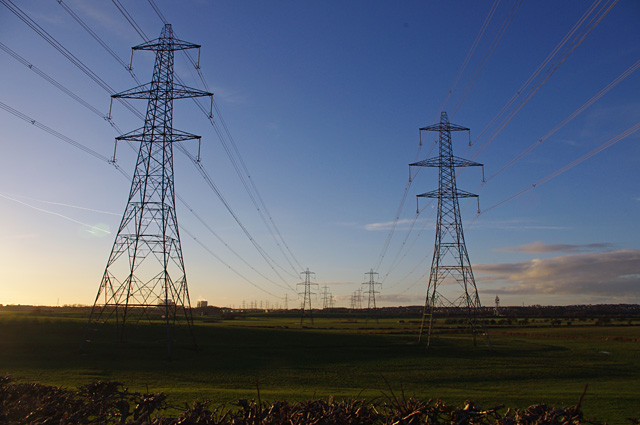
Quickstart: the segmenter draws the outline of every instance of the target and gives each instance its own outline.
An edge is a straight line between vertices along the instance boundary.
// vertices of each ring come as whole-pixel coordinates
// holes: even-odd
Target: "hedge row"
[[[393,395],[368,401],[357,399],[332,399],[290,403],[285,401],[267,402],[242,399],[236,403],[213,406],[207,402],[198,402],[178,408],[171,406],[172,415],[165,415],[168,411],[167,396],[162,393],[142,394],[128,391],[120,382],[97,382],[72,390],[32,383],[13,382],[10,377],[0,377],[0,424],[56,424],[65,425],[78,424],[167,425],[171,424],[234,425],[334,425],[346,424],[363,425],[472,424],[521,425],[546,424],[596,424],[583,418],[579,403],[575,406],[559,408],[542,405],[534,405],[524,409],[507,409],[501,405],[487,410],[472,402],[466,402],[461,406],[449,405],[440,400],[425,400],[398,398]],[[632,423],[640,424],[636,419]]]

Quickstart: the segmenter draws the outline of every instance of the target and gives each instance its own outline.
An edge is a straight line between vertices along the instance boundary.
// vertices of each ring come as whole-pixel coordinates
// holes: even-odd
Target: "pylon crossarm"
[[[213,93],[200,90],[192,88],[175,83],[173,85],[173,95],[174,99],[179,99],[199,97],[204,97],[213,96]]]
[[[480,163],[455,156],[453,156],[453,160],[452,164],[456,167],[482,166],[481,167],[484,165]]]
[[[474,197],[478,198],[478,195],[458,189],[456,193],[456,196],[459,198],[469,198]]]
[[[172,142],[170,143],[177,142],[200,139],[200,136],[175,129],[171,129],[171,133],[169,134],[159,131],[154,133],[154,137],[163,141]],[[140,128],[116,137],[116,140],[121,140],[143,142],[153,141],[150,138],[148,133],[146,133],[144,128]]]
[[[417,195],[416,196],[417,198],[421,197],[428,198],[436,198],[440,197],[441,193],[439,190],[434,190],[429,192],[428,192]]]
[[[153,83],[146,83],[134,88],[112,95],[111,98],[146,99],[144,100],[154,99],[157,95],[157,89],[151,85]],[[172,85],[171,93],[174,100],[188,98],[213,96],[213,93],[191,88],[174,82]]]
[[[132,50],[147,50],[156,51],[167,50],[168,48],[173,51],[192,49],[198,49],[202,46],[196,44],[187,42],[172,38],[170,43],[165,42],[166,38],[161,37],[157,39],[149,41],[133,47]]]
[[[417,197],[434,198],[438,199],[439,198],[448,199],[459,198],[463,198],[478,197],[478,195],[458,189],[456,192],[445,190],[443,191],[439,190],[435,190],[420,194],[415,196]]]
[[[470,129],[465,127],[447,122],[448,123],[440,123],[420,128],[421,131],[470,131]]]
[[[437,167],[441,166],[442,162],[440,158],[438,157],[434,157],[436,158],[432,158],[410,164],[409,163],[410,168],[412,166]]]
[[[141,85],[125,91],[115,94],[110,97],[113,99],[121,98],[140,99],[149,99],[151,95],[150,94],[152,91],[151,87],[151,83],[146,83]]]

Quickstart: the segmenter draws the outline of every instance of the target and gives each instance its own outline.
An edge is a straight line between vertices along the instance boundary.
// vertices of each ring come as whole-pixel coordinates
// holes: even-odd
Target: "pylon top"
[[[158,39],[152,40],[133,47],[132,50],[151,50],[155,51],[178,50],[183,50],[195,48],[199,48],[202,46],[196,44],[176,39],[174,37],[171,24],[165,24],[160,36]]]
[[[440,123],[420,128],[421,131],[470,131],[470,129],[462,126],[450,123],[446,112],[444,110],[441,114],[441,118]]]

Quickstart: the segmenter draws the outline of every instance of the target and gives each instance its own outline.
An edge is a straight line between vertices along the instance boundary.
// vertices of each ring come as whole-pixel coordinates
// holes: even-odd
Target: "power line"
[[[498,32],[494,38],[489,48],[485,53],[479,65],[476,69],[465,89],[462,96],[460,97],[453,110],[452,119],[456,115],[459,109],[473,87],[480,73],[483,69],[490,57],[502,38],[507,28],[513,19],[516,13],[521,5],[523,0],[517,0],[512,7],[502,24]]]
[[[109,158],[90,148],[68,137],[45,125],[39,122],[25,114],[17,110],[2,102],[0,102],[0,107],[6,111],[23,120],[69,144],[102,161],[108,163],[110,162]]]
[[[140,84],[136,76],[133,72],[132,68],[121,59],[100,37],[67,5],[61,0],[58,0],[58,2],[68,14],[90,34],[111,56],[123,67],[127,70],[138,84]]]
[[[93,106],[69,89],[28,61],[17,53],[1,42],[0,43],[0,49],[3,50],[15,59],[27,67],[39,76],[57,88],[90,111],[96,115],[102,118],[106,121],[120,134],[122,134],[122,132],[114,122],[109,117]]]
[[[419,169],[412,179],[411,173],[411,169],[409,169],[409,177],[406,185],[391,228],[383,245],[383,247],[375,264],[374,270],[378,271],[386,255],[399,220],[406,201],[407,195],[414,179],[420,171]],[[416,157],[417,162],[422,145],[421,135],[419,131],[419,148]],[[431,147],[425,156],[429,156],[433,150],[437,145],[437,140]],[[412,228],[418,218],[416,216],[410,228]],[[390,272],[387,272],[383,281],[384,281]]]
[[[155,12],[164,24],[167,24],[168,22],[165,18],[163,14],[161,13],[160,9],[156,6],[154,1],[152,0],[148,0],[149,3]]]
[[[275,268],[273,264],[277,264],[258,243],[248,230],[240,220],[209,175],[200,162],[189,153],[185,148],[178,144],[178,149],[189,158],[196,167],[206,182],[218,197],[228,211],[242,230],[246,236],[280,279],[289,287],[284,289],[289,289],[293,290],[286,281]]]
[[[117,0],[112,0],[112,2],[121,13],[124,17],[139,35],[142,38],[146,41],[150,41],[146,35],[143,30],[139,27],[133,18],[126,10],[122,4]]]
[[[454,80],[450,89],[439,110],[442,111],[456,87],[469,61],[476,49],[480,40],[484,34],[501,0],[495,0],[484,21]],[[523,0],[519,0],[514,5],[502,24],[498,34],[495,36],[490,48],[485,54],[480,65],[475,71],[471,80],[465,89],[463,97],[459,100],[456,108],[458,108],[473,86],[480,72],[488,60],[514,16]],[[404,191],[394,222],[385,242],[374,269],[378,271],[389,246],[402,210],[408,191],[411,186],[412,180],[410,176]],[[399,256],[404,245],[417,219],[416,215],[407,236],[396,256],[396,261]],[[385,274],[383,281],[384,282],[395,266],[392,266],[390,271]],[[428,157],[433,149],[437,144],[437,140],[426,156]],[[419,148],[415,161],[418,161]],[[422,145],[421,134],[420,136],[420,148]],[[416,173],[420,172],[420,168]]]
[[[130,181],[132,177],[119,166],[111,161],[111,159],[76,141],[39,122],[25,114],[1,102],[0,103],[0,108],[27,122],[63,141],[84,152],[89,154],[102,161],[113,166],[123,177]],[[192,233],[185,229],[180,224],[180,229],[185,231],[190,236],[209,253],[217,259],[224,265],[247,282],[264,292],[277,298],[281,298],[256,284],[227,263],[218,256],[200,240],[195,237]],[[202,222],[202,220],[180,195],[176,197]],[[215,236],[239,258],[247,265],[247,261],[242,258],[234,251],[217,235]],[[254,267],[249,266],[255,271],[271,283],[280,286],[260,273]],[[63,218],[85,225],[86,224],[64,216]],[[56,212],[51,214],[59,215]]]
[[[63,4],[61,0],[59,2],[70,14],[77,22],[81,24],[81,26],[95,38],[108,52],[113,53],[111,56],[115,58],[119,63],[123,63],[107,45],[96,35],[94,31],[92,31],[90,27],[86,24],[67,6]],[[146,41],[148,41],[148,39],[144,33],[141,29],[137,24],[133,18],[119,1],[113,0],[114,5],[115,5],[125,18],[134,28],[142,38]],[[196,102],[201,109],[206,115],[206,112],[198,102]],[[132,77],[139,83],[139,82],[133,73],[131,73]],[[238,220],[237,216],[233,212],[234,219]],[[227,204],[226,201],[222,201],[225,206],[228,206],[228,202]],[[267,253],[262,250],[261,254],[264,256]],[[142,114],[138,113],[140,118],[143,118]],[[111,117],[107,117],[108,120],[111,121]],[[221,192],[213,190],[218,194]],[[25,13],[25,18],[30,19],[26,15]],[[216,128],[220,138],[221,137],[219,132]],[[177,78],[180,83],[182,83],[180,79]],[[244,231],[247,229],[242,226]],[[251,236],[252,242],[255,242]],[[91,71],[87,66],[87,70]],[[113,90],[109,93],[113,94]],[[278,273],[278,275],[282,280],[282,278]],[[211,119],[210,114],[207,114]],[[64,49],[62,45],[59,46]],[[259,251],[262,249],[260,247]],[[205,177],[205,181],[207,180]],[[276,265],[274,260],[272,259]],[[288,288],[292,289],[291,287]],[[189,158],[192,159],[194,158]],[[254,203],[255,205],[255,200]]]
[[[548,67],[546,71],[538,81],[537,84],[530,89],[527,95],[502,121],[487,140],[480,148],[472,158],[476,158],[515,116],[568,58],[573,52],[584,40],[587,36],[602,20],[619,0],[612,0],[610,4],[604,4],[589,21],[586,27],[577,36],[572,39],[552,65]],[[570,38],[566,36],[563,40],[527,81],[511,100],[496,117],[492,122],[508,108],[520,95],[525,88],[537,77],[541,70]],[[568,35],[572,35],[577,29],[586,19],[592,8],[590,8],[572,30]],[[490,124],[483,131],[489,128]],[[482,136],[478,136],[477,140]],[[597,3],[601,0],[596,0]]]
[[[35,32],[46,41],[86,75],[111,95],[117,92],[87,66],[69,51],[51,35],[41,27],[32,19],[10,0],[0,0],[1,3]],[[144,118],[141,113],[126,101],[120,100],[130,111],[140,118]]]
[[[180,230],[184,231],[188,235],[206,251],[212,256],[234,273],[241,278],[259,290],[267,294],[279,299],[283,299],[283,297],[278,296],[271,292],[258,285],[239,272],[221,258],[212,250],[201,241],[191,232],[184,227],[184,225],[180,225]]]
[[[444,100],[440,106],[439,111],[445,110],[446,105],[450,97],[453,93],[462,75],[468,64],[470,59],[475,51],[479,42],[487,28],[501,0],[495,0],[487,15],[466,56]]]
[[[70,90],[29,62],[7,46],[0,42],[0,47],[12,57],[30,69],[60,90],[89,110],[107,121],[121,134],[123,133],[110,117],[108,117]],[[7,105],[3,105],[3,109],[7,110],[20,118],[29,122],[57,137],[77,147],[82,150],[89,149],[67,137],[58,133],[54,130],[39,123]],[[215,233],[187,203],[179,194],[179,199],[196,218],[228,249],[237,257],[253,270],[268,281],[278,286],[280,286],[264,275],[252,266]],[[102,160],[106,158],[93,150],[92,156],[100,155]],[[112,162],[108,158],[106,162]],[[122,169],[117,169],[122,173]]]
[[[602,0],[595,0],[569,31],[554,48],[545,59],[506,104],[502,108],[483,130],[476,136],[476,141],[482,137],[496,122],[501,116],[517,99],[527,87],[540,73],[544,68],[567,42],[570,38],[582,25],[588,17]]]
[[[222,239],[211,227],[208,223],[204,221],[200,215],[196,213],[193,209],[184,199],[180,194],[175,194],[178,199],[205,228],[235,256],[240,260],[248,267],[258,274],[263,278],[269,282],[277,286],[282,287],[281,285],[275,282],[265,275],[258,270],[246,260]],[[293,289],[289,287],[284,289]]]
[[[205,115],[213,127],[225,150],[241,182],[264,223],[279,249],[295,274],[296,268],[291,262],[280,244],[284,245],[287,251],[299,268],[303,268],[284,239],[279,229],[275,223],[255,184],[241,155],[234,139],[225,122],[214,98],[212,98],[212,105],[215,109],[232,148],[230,150],[225,138],[213,118],[212,114],[208,113],[201,104],[198,99],[193,99],[197,106]],[[205,89],[210,92],[208,85],[201,71],[198,63],[193,60],[189,53],[185,51],[184,53],[196,70]],[[128,21],[135,29],[140,28],[132,17],[120,3],[118,8]],[[149,0],[149,3],[161,20],[166,24],[166,20],[153,0]],[[146,41],[146,36],[141,30],[137,33]],[[296,277],[298,276],[282,269],[291,276]],[[177,81],[182,83],[180,77],[176,76]],[[117,0],[113,0],[115,5]],[[246,174],[247,180],[244,179]],[[270,221],[271,225],[267,222]]]
[[[602,97],[627,77],[640,67],[640,60],[639,60],[610,83],[561,122],[517,156],[488,178],[485,183],[489,181],[506,170],[527,154],[533,150],[580,114],[590,106]]]
[[[616,143],[634,133],[640,129],[640,121],[633,126],[609,140],[589,152],[557,170],[527,187],[484,210],[477,215],[479,216],[506,203],[507,202],[523,194],[560,175],[602,151],[610,147]]]

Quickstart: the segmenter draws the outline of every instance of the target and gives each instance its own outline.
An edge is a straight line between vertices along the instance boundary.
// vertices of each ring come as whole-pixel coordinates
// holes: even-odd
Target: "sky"
[[[334,294],[336,306],[349,307],[352,294],[376,271],[378,306],[423,305],[434,245],[436,204],[421,198],[416,216],[416,195],[438,188],[437,169],[413,169],[410,183],[408,164],[437,154],[436,135],[417,131],[438,121],[443,110],[452,122],[472,130],[453,134],[454,155],[484,163],[485,185],[479,167],[459,170],[458,188],[479,194],[480,215],[475,199],[460,201],[466,242],[482,305],[493,305],[497,295],[502,305],[560,305],[640,302],[640,130],[640,70],[640,3],[634,0],[558,1],[276,1],[153,1],[179,38],[201,45],[200,71],[217,104],[213,126],[191,100],[174,101],[174,128],[202,136],[201,163],[244,228],[245,233],[187,156],[175,151],[175,188],[183,201],[176,204],[190,296],[220,306],[298,307],[303,270],[315,272],[314,281]],[[117,93],[138,85],[121,63],[128,64],[132,47],[160,34],[163,23],[148,1],[1,1],[0,10],[1,73],[0,108],[0,304],[93,304],[126,202],[131,182],[109,163],[118,131],[106,119],[111,95],[8,9],[16,6]],[[143,122],[121,104],[113,103],[112,120],[123,133],[141,127]],[[188,86],[206,89],[193,66],[182,53],[176,55],[175,72]],[[135,52],[132,70],[141,82],[150,82],[154,58],[152,52]],[[119,143],[116,157],[118,166],[131,176],[135,167],[136,146]],[[256,187],[264,205],[255,206],[232,163],[241,164],[239,175]],[[81,26],[80,20],[120,59],[120,63]],[[198,142],[188,141],[182,146],[194,156],[198,151]],[[266,262],[247,234],[274,260]],[[133,105],[144,114],[145,101]]]

